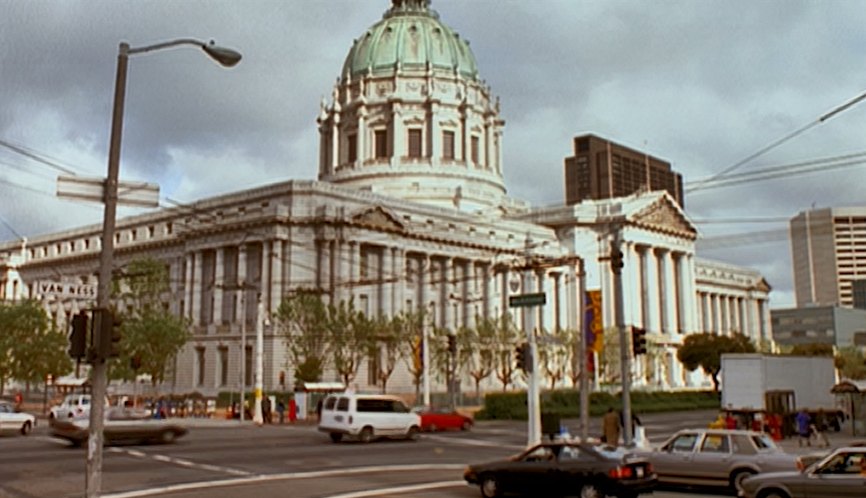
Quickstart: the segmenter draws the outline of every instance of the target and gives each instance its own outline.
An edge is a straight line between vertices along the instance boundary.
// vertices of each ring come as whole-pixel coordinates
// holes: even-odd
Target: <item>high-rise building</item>
[[[844,208],[826,208],[803,211],[790,220],[790,232],[796,300],[798,306],[813,304],[854,307],[854,281],[866,278],[866,207],[848,207]]]
[[[565,159],[565,184],[566,204],[575,204],[585,200],[624,197],[639,191],[666,190],[680,206],[684,207],[682,176],[672,170],[669,162],[596,136],[591,134],[584,134],[574,138],[574,155]]]

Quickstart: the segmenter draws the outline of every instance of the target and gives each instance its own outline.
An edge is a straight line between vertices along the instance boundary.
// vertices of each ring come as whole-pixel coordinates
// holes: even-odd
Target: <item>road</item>
[[[103,496],[117,498],[148,496],[183,498],[223,496],[290,496],[294,498],[432,497],[443,498],[480,496],[477,488],[467,486],[462,480],[462,471],[467,463],[496,459],[520,451],[525,445],[525,423],[506,421],[479,422],[473,431],[426,434],[418,442],[386,441],[364,444],[350,442],[335,444],[309,424],[259,427],[226,421],[189,420],[190,434],[171,445],[107,447],[104,453]],[[83,495],[86,449],[72,447],[47,436],[47,429],[43,423],[29,437],[0,437],[0,498],[77,497]],[[650,415],[642,417],[650,439],[657,443],[678,428],[705,426],[714,413],[705,411]],[[652,495],[658,498],[685,498],[707,496],[706,491],[695,494],[659,491]],[[598,420],[593,420],[590,434],[599,433]]]

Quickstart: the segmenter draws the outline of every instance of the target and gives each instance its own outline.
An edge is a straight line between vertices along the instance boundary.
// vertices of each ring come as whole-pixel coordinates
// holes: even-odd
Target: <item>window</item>
[[[337,401],[337,398],[333,397],[328,397],[324,404],[324,408],[330,410],[334,409],[334,407]]]
[[[479,162],[479,139],[476,135],[471,138],[471,161],[478,166]]]
[[[351,163],[357,161],[357,136],[354,134],[349,134],[347,137],[347,162]]]
[[[697,438],[697,434],[686,434],[676,438],[666,449],[677,452],[691,452],[696,444]]]
[[[388,157],[387,131],[383,129],[384,130],[376,130],[374,133],[375,157],[379,159]]]
[[[721,435],[707,435],[704,440],[701,449],[702,452],[707,453],[707,452],[714,453],[729,453],[729,444],[727,436]]]
[[[337,411],[341,411],[345,412],[348,411],[349,405],[349,398],[343,397],[342,397],[338,399],[336,409]]]
[[[197,368],[196,375],[196,386],[204,386],[205,368],[205,352],[204,348],[196,348],[196,364]]]
[[[419,129],[408,129],[408,156],[411,158],[418,158],[422,157],[422,131]]]
[[[221,387],[228,385],[228,348],[224,346],[219,348],[219,384]]]
[[[451,160],[455,159],[455,142],[454,140],[455,136],[453,131],[443,131],[442,144],[442,158],[447,160]]]

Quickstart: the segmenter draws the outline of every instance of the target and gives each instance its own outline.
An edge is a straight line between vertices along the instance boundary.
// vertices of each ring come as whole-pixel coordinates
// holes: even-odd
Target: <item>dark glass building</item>
[[[567,204],[576,204],[584,200],[595,200],[628,196],[642,190],[654,191],[665,190],[676,200],[680,207],[684,207],[682,176],[671,170],[671,163],[591,134],[574,137],[574,155],[565,159],[565,191]]]

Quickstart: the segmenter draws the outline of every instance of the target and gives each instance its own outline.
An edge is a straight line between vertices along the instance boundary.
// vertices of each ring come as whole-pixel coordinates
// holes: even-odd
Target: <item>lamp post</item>
[[[118,196],[119,166],[128,62],[129,56],[168,48],[180,45],[191,45],[200,47],[207,54],[223,66],[232,67],[240,61],[242,55],[232,50],[194,39],[177,39],[147,46],[131,48],[128,43],[121,42],[119,46],[108,163],[108,172],[103,191],[104,214],[97,297],[97,308],[104,309],[109,308],[110,288],[113,266],[115,221]],[[98,497],[101,492],[104,401],[107,385],[105,358],[97,354],[92,361],[92,397],[94,401],[91,406],[86,472],[86,498]],[[95,335],[95,351],[103,350],[99,344],[112,339],[105,334],[99,332]]]

